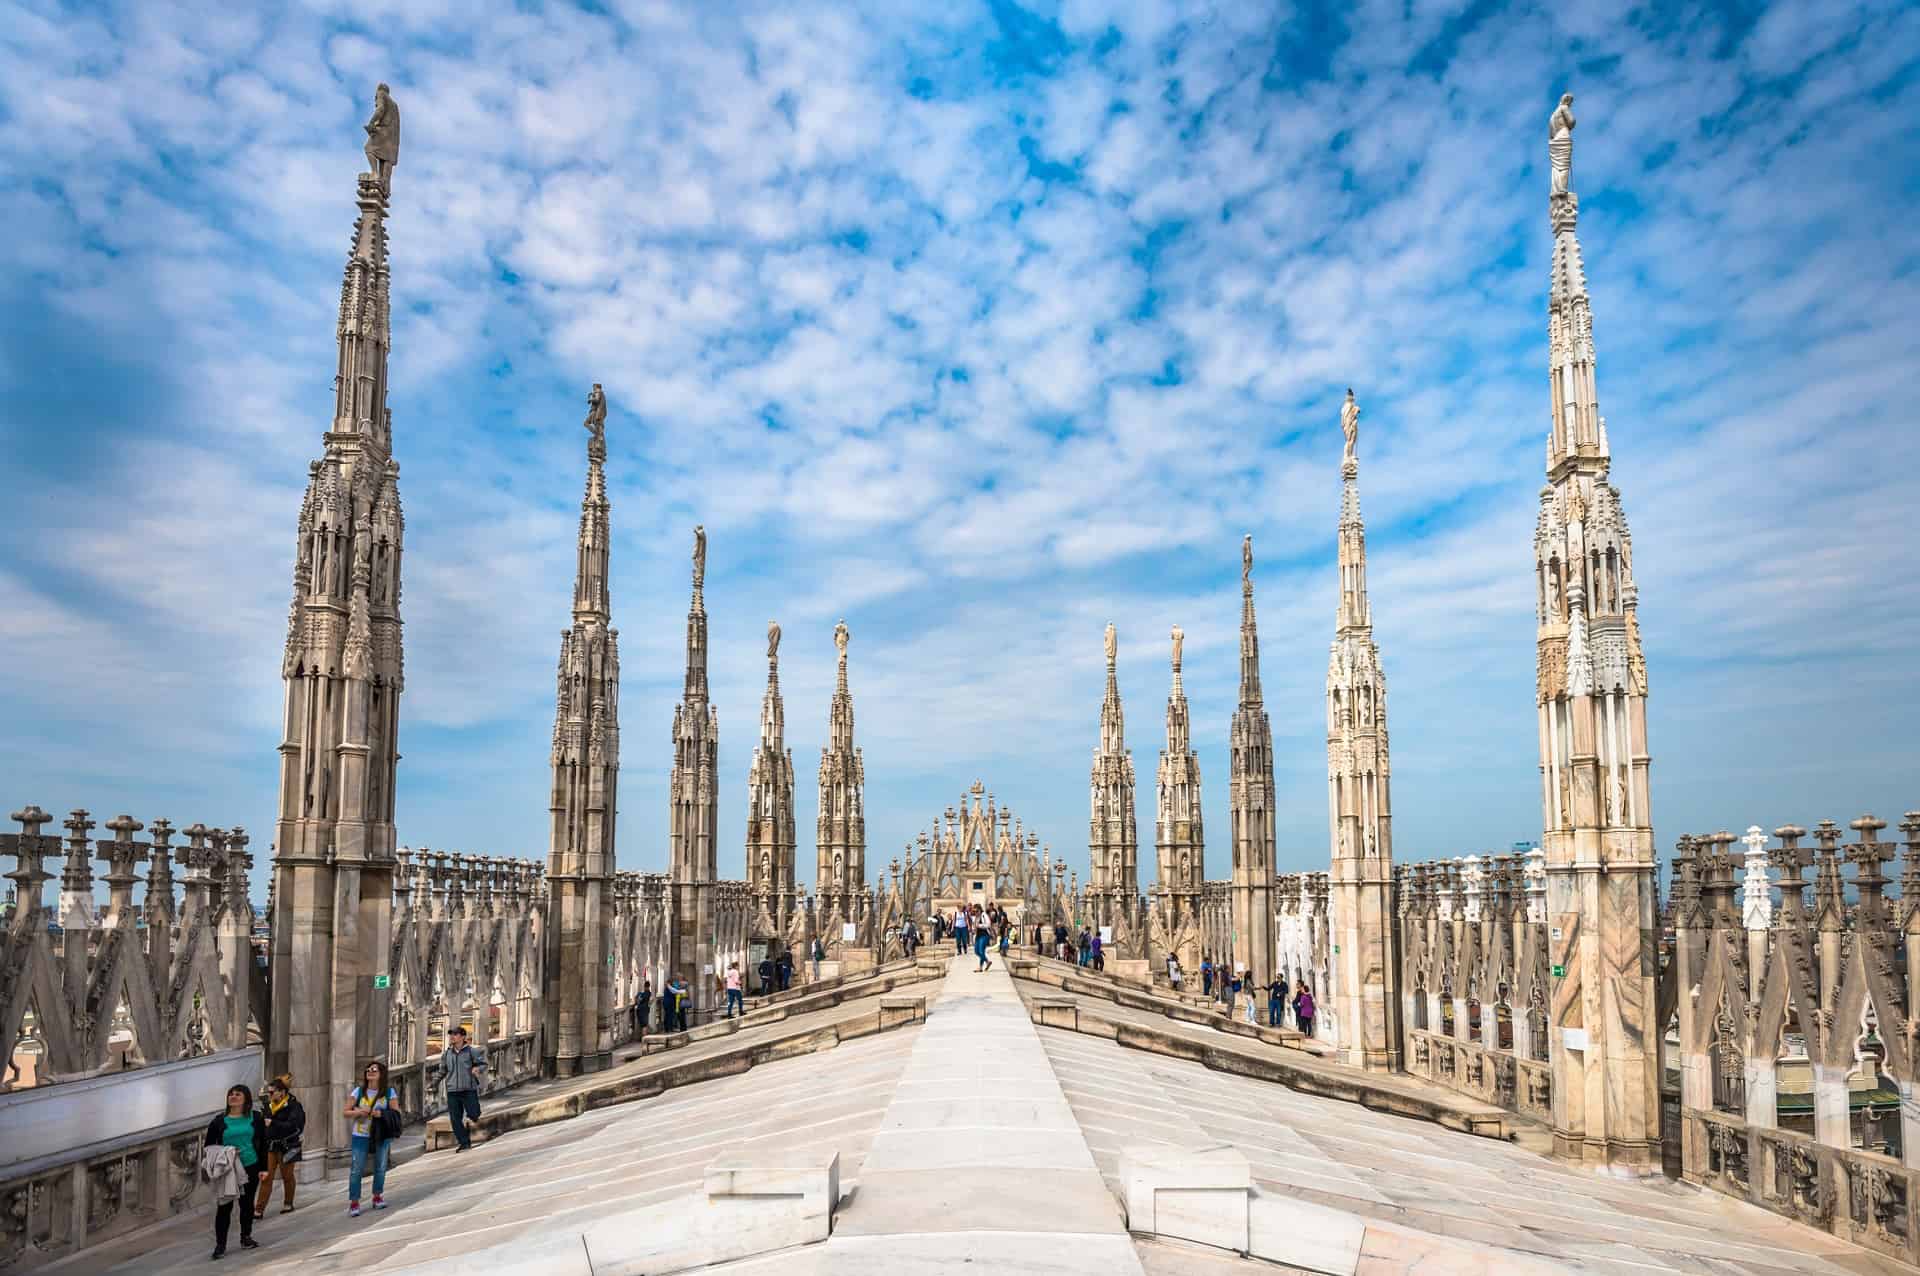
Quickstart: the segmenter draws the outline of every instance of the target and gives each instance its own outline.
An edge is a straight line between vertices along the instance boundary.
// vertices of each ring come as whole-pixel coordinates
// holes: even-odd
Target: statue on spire
[[[703,589],[707,540],[703,525],[697,525],[694,530],[693,569],[693,588],[697,592]]]
[[[604,453],[604,433],[607,409],[605,398],[601,384],[595,382],[587,396],[588,412],[583,424],[591,435],[590,452],[597,446]]]
[[[836,625],[834,631],[834,642],[840,659],[844,662],[847,654],[850,632],[843,618]]]
[[[1352,389],[1348,387],[1341,415],[1341,427],[1344,437],[1343,472],[1349,476],[1357,474],[1357,457],[1356,453],[1358,426],[1360,411]]]
[[[1570,178],[1573,150],[1572,133],[1576,122],[1572,110],[1573,94],[1564,93],[1550,119],[1549,129],[1550,133],[1549,150],[1551,169],[1550,195],[1563,196],[1570,192]]]
[[[1116,662],[1117,648],[1116,626],[1111,620],[1106,626],[1104,633],[1104,646],[1106,660],[1110,667]]]
[[[1243,561],[1242,575],[1243,591],[1251,592],[1251,572],[1253,561],[1252,540],[1251,533],[1243,536],[1242,562]]]
[[[372,175],[383,191],[389,190],[392,171],[397,163],[400,132],[400,119],[397,105],[392,98],[387,84],[381,82],[377,87],[373,114],[364,127],[367,137],[365,151]]]
[[[768,625],[767,636],[768,647],[767,654],[770,661],[777,659],[777,654],[782,632],[777,620],[770,620]]]
[[[1175,669],[1180,669],[1182,662],[1184,639],[1184,630],[1176,624],[1171,630],[1172,654],[1172,664]]]

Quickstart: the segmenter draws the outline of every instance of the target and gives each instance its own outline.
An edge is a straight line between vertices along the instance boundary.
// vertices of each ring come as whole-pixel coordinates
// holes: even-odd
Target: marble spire
[[[819,774],[819,797],[816,842],[816,902],[820,918],[830,916],[834,903],[840,904],[843,917],[851,906],[851,894],[865,881],[864,768],[861,752],[854,742],[854,711],[848,683],[848,648],[850,632],[842,619],[833,630],[838,660],[836,684],[830,707],[829,743],[822,751]]]
[[[759,739],[748,769],[749,800],[746,824],[746,861],[748,888],[763,915],[760,921],[772,923],[771,933],[756,937],[777,940],[785,934],[795,898],[795,863],[794,775],[791,752],[784,739],[784,704],[779,683],[778,652],[781,630],[776,622],[768,623],[768,677],[761,710]]]
[[[618,631],[612,628],[609,585],[610,509],[605,480],[604,397],[597,383],[589,394],[587,468],[579,528],[571,628],[561,635],[551,766],[550,841],[547,871],[550,905],[547,927],[547,1072],[561,1076],[600,1070],[610,1064],[616,1013],[606,946],[612,941],[619,736],[618,718],[619,676]]]
[[[1191,744],[1189,707],[1182,683],[1184,632],[1177,626],[1172,629],[1171,684],[1166,709],[1166,745],[1159,755],[1156,777],[1156,825],[1157,907],[1160,911],[1165,946],[1172,946],[1180,918],[1196,911],[1204,877],[1204,838],[1200,765]],[[1179,955],[1183,966],[1195,964],[1189,954]],[[1158,952],[1151,954],[1158,961],[1166,954]]]
[[[1579,200],[1571,181],[1572,98],[1568,95],[1551,116],[1549,222],[1553,238],[1548,303],[1550,410],[1546,470],[1535,533],[1538,650],[1537,695],[1549,922],[1556,937],[1550,960],[1567,973],[1553,982],[1552,1031],[1583,1044],[1554,1052],[1555,1140],[1559,1153],[1587,1163],[1635,1172],[1654,1172],[1661,1164],[1654,916],[1656,864],[1649,807],[1645,664],[1638,631],[1631,541],[1619,492],[1610,481],[1610,443],[1597,396],[1593,321],[1577,229]]]
[[[695,526],[692,565],[692,591],[686,631],[686,665],[682,701],[676,706],[672,725],[673,763],[669,781],[669,873],[675,895],[673,968],[690,981],[695,1009],[709,1009],[713,1003],[712,979],[702,976],[702,954],[712,946],[718,794],[718,711],[709,703],[707,673],[708,631],[704,592],[707,539],[703,526]]]
[[[1230,726],[1229,803],[1232,853],[1231,908],[1232,915],[1231,958],[1258,986],[1269,982],[1276,957],[1272,900],[1275,842],[1273,815],[1275,796],[1270,722],[1263,704],[1260,682],[1258,633],[1254,607],[1252,536],[1244,537],[1242,549],[1242,591],[1239,701]]]
[[[1099,726],[1099,741],[1093,756],[1090,782],[1089,893],[1098,923],[1119,927],[1122,913],[1131,921],[1138,895],[1134,765],[1124,740],[1124,717],[1117,681],[1117,630],[1110,622],[1105,631],[1106,684]]]
[[[1400,1007],[1392,994],[1397,968],[1394,957],[1389,750],[1385,677],[1372,631],[1367,585],[1365,531],[1359,503],[1357,443],[1360,408],[1350,388],[1342,407],[1342,428],[1347,440],[1341,469],[1343,488],[1337,535],[1339,580],[1335,630],[1327,674],[1327,752],[1331,854],[1330,886],[1335,916],[1334,989],[1324,990],[1342,1058],[1355,1066],[1390,1071],[1400,1067]]]
[[[293,1070],[304,1103],[316,1111],[339,1110],[353,1081],[351,1055],[384,1053],[390,991],[373,987],[375,975],[386,973],[395,851],[394,807],[400,699],[404,684],[400,593],[403,520],[387,399],[391,337],[387,222],[390,184],[364,172],[356,183],[357,214],[345,263],[338,308],[333,409],[300,509],[291,600],[283,658],[284,706],[272,889],[279,900],[326,900],[328,908],[282,908],[275,913],[272,971],[274,1014],[266,1050],[272,1071]],[[361,1036],[335,1046],[339,1022],[361,1025]],[[336,936],[332,918],[352,909],[358,922]],[[315,1154],[337,1140],[321,1134]]]

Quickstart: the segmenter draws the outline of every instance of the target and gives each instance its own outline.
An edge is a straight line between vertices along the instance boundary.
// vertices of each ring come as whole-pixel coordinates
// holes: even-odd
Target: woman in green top
[[[206,1131],[205,1146],[227,1145],[236,1149],[244,1177],[244,1186],[238,1198],[241,1216],[241,1247],[249,1249],[259,1246],[251,1235],[254,1218],[253,1203],[261,1172],[266,1162],[266,1121],[255,1109],[252,1093],[248,1086],[237,1084],[227,1091],[225,1111],[212,1119]],[[216,1247],[211,1258],[224,1257],[235,1202],[231,1199],[219,1203],[215,1215]]]

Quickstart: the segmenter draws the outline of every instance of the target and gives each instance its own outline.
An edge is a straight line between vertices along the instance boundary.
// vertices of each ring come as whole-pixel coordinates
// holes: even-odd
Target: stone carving
[[[1242,576],[1243,592],[1251,593],[1251,573],[1253,562],[1252,540],[1251,533],[1243,536],[1242,559]]]
[[[1563,196],[1569,193],[1573,148],[1572,134],[1576,121],[1572,110],[1573,94],[1564,93],[1550,118],[1549,129],[1549,153],[1551,169],[1550,195]]]
[[[1350,477],[1357,473],[1357,457],[1356,453],[1358,426],[1360,412],[1352,389],[1348,387],[1342,409],[1341,426],[1344,438],[1343,472]]]
[[[1172,645],[1172,665],[1176,670],[1181,667],[1183,656],[1184,634],[1183,629],[1176,624],[1172,629],[1170,634]]]
[[[364,127],[367,137],[364,150],[373,176],[383,191],[389,190],[392,172],[397,163],[400,140],[400,119],[398,107],[392,98],[387,84],[379,83],[376,89],[376,97],[372,115]]]
[[[1110,621],[1106,626],[1104,633],[1104,648],[1106,660],[1110,666],[1116,662],[1117,649],[1116,626]]]
[[[767,655],[770,661],[776,658],[781,637],[781,628],[777,621],[769,620],[767,634]]]
[[[703,525],[696,525],[694,532],[694,545],[692,557],[693,565],[693,588],[697,594],[703,587],[706,559],[707,539]]]
[[[844,660],[847,654],[850,632],[844,620],[842,618],[836,625],[834,631],[834,643],[839,657]]]
[[[592,437],[590,446],[595,445],[601,448],[604,456],[604,434],[607,408],[605,398],[601,384],[596,382],[592,386],[587,399],[588,411],[583,424]]]

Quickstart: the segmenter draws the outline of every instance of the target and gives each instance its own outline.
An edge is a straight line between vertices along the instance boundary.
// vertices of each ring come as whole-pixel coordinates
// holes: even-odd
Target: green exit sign
[[[1551,968],[1551,973],[1554,978],[1563,978],[1565,975],[1565,968],[1563,964],[1554,964]]]
[[[373,976],[373,985],[376,990],[382,990],[389,989],[391,984],[390,975],[384,974]]]

